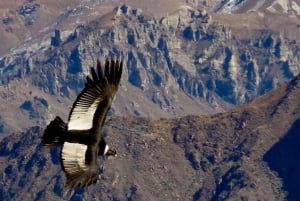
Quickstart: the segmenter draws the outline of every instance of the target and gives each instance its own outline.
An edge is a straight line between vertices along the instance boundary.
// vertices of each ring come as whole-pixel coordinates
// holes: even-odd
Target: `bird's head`
[[[117,153],[115,148],[110,148],[107,144],[106,146],[105,150],[106,148],[104,155],[107,156],[117,156]]]

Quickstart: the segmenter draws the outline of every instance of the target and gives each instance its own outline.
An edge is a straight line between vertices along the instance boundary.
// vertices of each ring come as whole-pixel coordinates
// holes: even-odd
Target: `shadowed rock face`
[[[63,186],[65,181],[59,162],[59,149],[46,149],[41,146],[39,138],[44,130],[36,126],[21,133],[16,133],[2,139],[0,143],[0,167],[1,175],[0,190],[1,200],[89,200],[93,199],[102,200],[209,200],[285,200],[298,200],[298,184],[297,180],[299,173],[297,159],[297,131],[299,127],[300,112],[299,101],[300,83],[298,77],[287,84],[250,103],[241,106],[227,112],[205,117],[193,116],[188,116],[180,118],[153,120],[134,117],[113,117],[108,120],[104,130],[104,136],[111,147],[116,147],[119,156],[107,160],[99,159],[102,167],[101,179],[97,184],[83,190],[76,191],[68,194]]]
[[[277,172],[279,177],[282,178],[283,185],[283,189],[289,193],[287,197],[288,200],[295,201],[300,199],[299,188],[300,173],[298,170],[300,167],[299,158],[300,160],[299,154],[298,154],[300,150],[299,145],[300,142],[299,137],[300,121],[298,118],[291,126],[291,127],[283,138],[277,143],[265,154],[263,159],[267,162],[271,170]]]

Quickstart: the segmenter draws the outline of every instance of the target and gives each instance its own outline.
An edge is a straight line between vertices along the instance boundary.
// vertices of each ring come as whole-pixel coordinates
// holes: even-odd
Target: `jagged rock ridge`
[[[192,114],[205,114],[228,109],[232,105],[237,105],[248,101],[276,87],[284,81],[292,78],[299,72],[298,61],[298,44],[274,31],[262,29],[256,30],[254,38],[244,38],[236,37],[230,28],[212,20],[209,14],[203,11],[184,6],[165,17],[157,19],[145,14],[142,10],[123,5],[116,8],[111,12],[90,23],[79,26],[73,32],[56,30],[51,37],[30,41],[26,43],[12,54],[0,59],[1,82],[5,90],[17,87],[15,83],[25,83],[36,91],[36,95],[27,89],[21,90],[23,94],[18,107],[33,96],[41,97],[40,93],[59,98],[59,102],[50,102],[49,105],[58,105],[62,107],[62,102],[68,105],[83,86],[89,67],[94,66],[97,58],[107,56],[115,56],[124,58],[126,67],[117,104],[115,104],[112,112],[120,114],[156,117]],[[51,107],[35,112],[41,114],[39,121],[42,125],[50,119],[44,115],[46,111],[50,117],[54,112]]]

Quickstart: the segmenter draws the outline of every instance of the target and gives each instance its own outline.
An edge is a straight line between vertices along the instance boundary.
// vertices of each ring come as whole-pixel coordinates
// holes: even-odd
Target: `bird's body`
[[[50,147],[57,146],[61,147],[61,164],[62,168],[66,174],[67,179],[66,186],[72,188],[81,188],[97,182],[98,178],[98,156],[111,155],[116,155],[116,151],[109,148],[101,134],[107,114],[111,106],[114,96],[118,89],[122,73],[123,63],[117,60],[106,60],[105,65],[103,70],[99,61],[97,63],[97,69],[91,68],[91,77],[87,77],[87,82],[85,87],[79,95],[74,103],[69,116],[68,123],[65,123],[60,117],[56,117],[47,127],[42,137],[42,145]]]

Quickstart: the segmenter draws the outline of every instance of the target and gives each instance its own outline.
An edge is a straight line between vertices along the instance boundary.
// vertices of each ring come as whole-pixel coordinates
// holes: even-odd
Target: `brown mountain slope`
[[[1,172],[0,187],[1,200],[115,200],[233,200],[285,200],[299,200],[299,165],[297,153],[299,153],[298,138],[300,111],[300,77],[298,76],[289,84],[281,87],[256,100],[228,112],[219,114],[209,117],[189,116],[175,119],[164,119],[153,121],[146,119],[129,117],[125,118],[116,117],[108,121],[104,133],[108,142],[118,150],[118,157],[103,162],[104,168],[100,182],[84,190],[66,194],[63,185],[65,179],[59,165],[59,149],[46,149],[41,146],[39,138],[42,132],[41,128],[35,127],[23,133],[15,134],[3,139],[0,144],[0,168]]]

